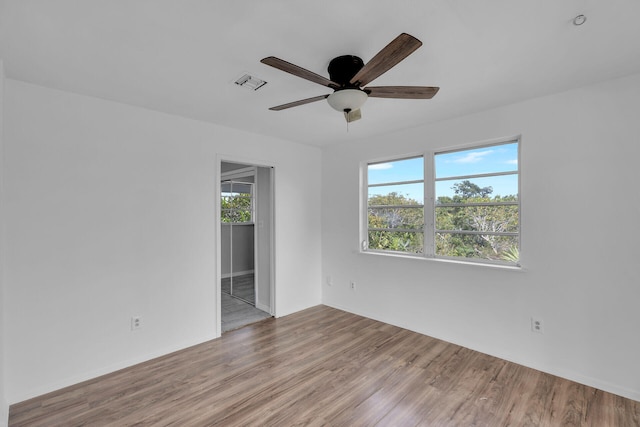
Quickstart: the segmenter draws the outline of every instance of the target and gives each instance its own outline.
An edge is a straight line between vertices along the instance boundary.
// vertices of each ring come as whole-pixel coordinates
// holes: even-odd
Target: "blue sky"
[[[518,166],[517,142],[506,144],[440,154],[435,156],[435,169],[437,178],[442,178],[489,173],[516,171]],[[369,184],[392,182],[400,182],[423,179],[423,162],[422,157],[369,165],[368,172]],[[493,186],[493,195],[512,195],[518,193],[517,175],[511,175],[495,177],[470,179],[481,187]],[[423,199],[422,183],[410,185],[373,187],[369,191],[370,195],[377,194],[385,194],[394,191],[404,194],[422,203]],[[462,180],[457,180],[436,181],[436,197],[453,195],[452,185]]]

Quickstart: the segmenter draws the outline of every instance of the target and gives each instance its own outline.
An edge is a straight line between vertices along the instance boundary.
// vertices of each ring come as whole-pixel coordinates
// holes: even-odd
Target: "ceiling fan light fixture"
[[[328,96],[327,100],[330,106],[336,110],[342,112],[354,111],[360,108],[366,101],[368,97],[367,93],[358,89],[340,89]]]

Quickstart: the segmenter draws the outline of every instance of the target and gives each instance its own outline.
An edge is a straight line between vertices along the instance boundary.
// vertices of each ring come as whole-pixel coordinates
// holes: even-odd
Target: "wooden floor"
[[[318,306],[283,318],[266,320],[228,333],[218,339],[75,386],[12,406],[10,412],[10,426],[170,426],[485,426],[640,426],[640,403],[568,381],[432,338],[324,306]]]

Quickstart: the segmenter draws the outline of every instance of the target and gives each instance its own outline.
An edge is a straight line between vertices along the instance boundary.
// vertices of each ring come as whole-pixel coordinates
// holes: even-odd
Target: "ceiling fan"
[[[402,33],[375,55],[366,65],[361,58],[351,55],[345,55],[337,57],[331,60],[328,67],[329,79],[286,61],[272,56],[261,59],[262,63],[310,81],[334,89],[333,93],[300,100],[269,108],[271,110],[278,111],[326,99],[332,108],[344,113],[347,122],[352,122],[361,118],[360,108],[369,97],[384,98],[415,99],[431,99],[438,91],[439,87],[417,86],[366,86],[371,82],[403,60],[421,46],[423,42],[408,34]]]

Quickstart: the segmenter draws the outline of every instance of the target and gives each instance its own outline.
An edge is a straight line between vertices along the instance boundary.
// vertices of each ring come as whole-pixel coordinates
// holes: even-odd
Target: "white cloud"
[[[469,153],[463,157],[458,158],[453,161],[456,163],[475,163],[483,160],[484,157],[494,152],[492,151],[494,150],[485,150],[487,151],[473,152]]]
[[[373,170],[385,170],[390,169],[394,166],[390,163],[379,163],[377,164],[373,164],[368,166],[368,169]]]
[[[509,160],[505,163],[510,164],[516,165],[518,164],[518,160],[516,159],[511,159],[513,160]]]

